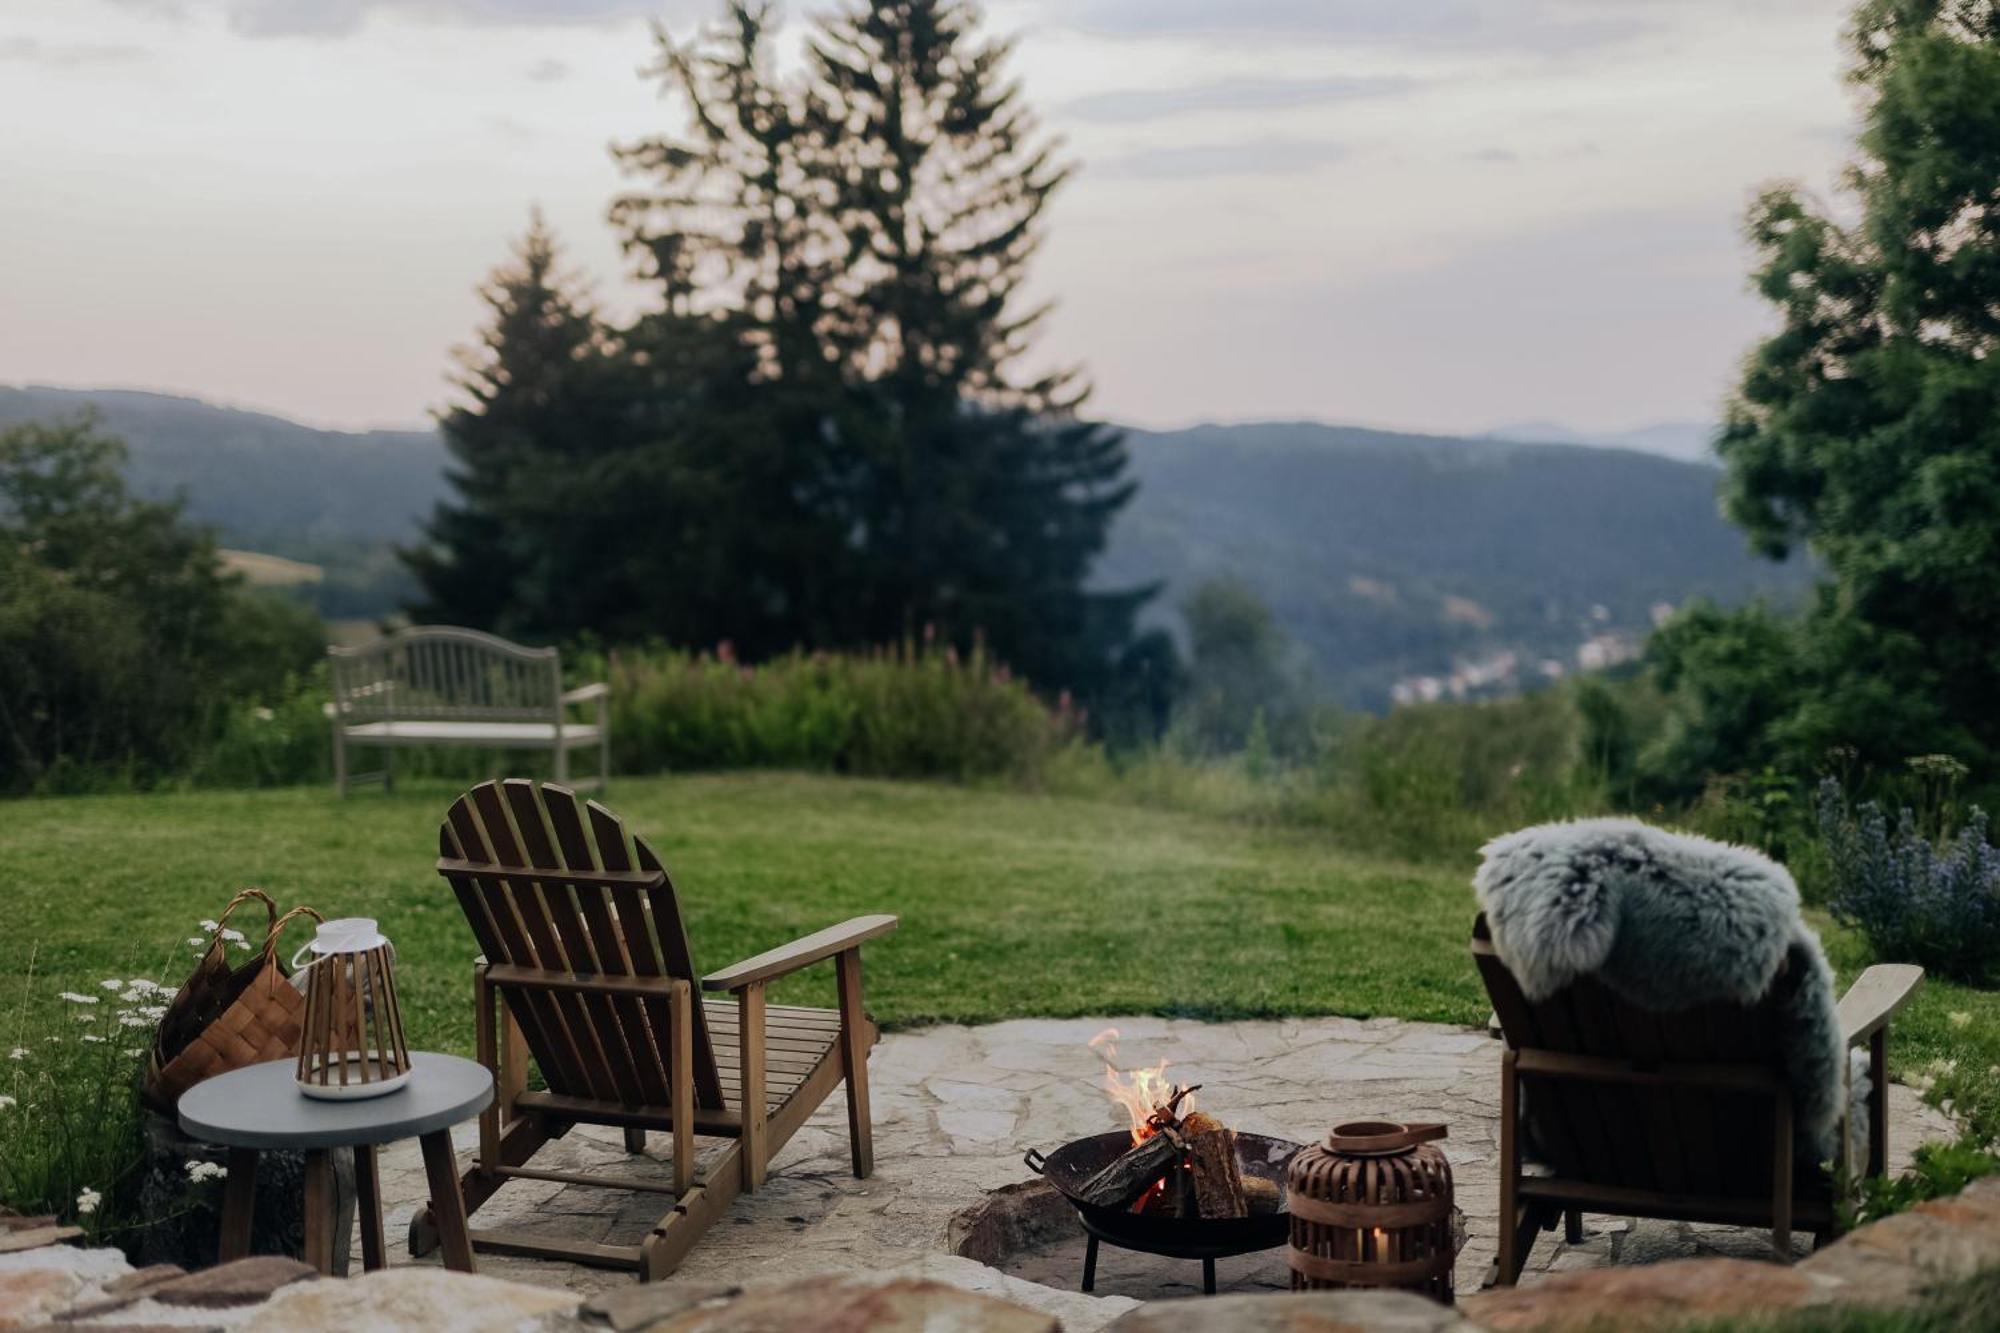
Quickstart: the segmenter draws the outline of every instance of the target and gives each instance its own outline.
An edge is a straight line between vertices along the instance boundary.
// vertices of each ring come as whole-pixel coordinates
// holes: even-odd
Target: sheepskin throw
[[[1844,1064],[1831,973],[1817,937],[1801,919],[1797,886],[1784,868],[1753,850],[1654,828],[1632,819],[1604,818],[1535,826],[1503,836],[1486,845],[1473,885],[1490,927],[1494,949],[1531,1000],[1540,1000],[1587,973],[1638,1007],[1665,1013],[1719,1000],[1754,1005],[1778,982],[1788,1030],[1787,1063],[1802,1158],[1831,1159],[1844,1100]]]

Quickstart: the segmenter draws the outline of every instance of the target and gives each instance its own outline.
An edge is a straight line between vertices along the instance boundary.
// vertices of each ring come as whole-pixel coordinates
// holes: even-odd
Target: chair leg
[[[1870,1118],[1869,1130],[1868,1173],[1872,1177],[1886,1174],[1888,1157],[1887,1026],[1875,1030],[1870,1039],[1870,1085],[1868,1099]]]
[[[1523,1227],[1523,1220],[1530,1213],[1517,1202],[1520,1159],[1517,1124],[1519,1095],[1515,1053],[1511,1048],[1503,1052],[1500,1161],[1500,1215],[1502,1223],[1494,1280],[1498,1285],[1512,1286],[1518,1277],[1534,1239],[1533,1226]]]
[[[739,993],[740,1021],[740,1065],[741,1093],[739,1142],[742,1149],[741,1177],[743,1193],[750,1193],[762,1186],[766,1174],[768,1146],[765,1067],[766,1021],[765,987],[761,982],[744,987]]]
[[[1584,1230],[1582,1222],[1582,1214],[1579,1209],[1571,1208],[1564,1211],[1565,1243],[1571,1245],[1581,1245],[1584,1240]]]
[[[857,947],[835,956],[841,1018],[840,1036],[849,1122],[852,1169],[856,1178],[867,1179],[872,1173],[872,1124],[868,1082],[868,1021],[864,1010],[860,951]]]
[[[1793,1205],[1793,1122],[1791,1100],[1787,1091],[1781,1089],[1774,1095],[1773,1120],[1772,1244],[1779,1256],[1788,1260],[1791,1255],[1791,1232]]]

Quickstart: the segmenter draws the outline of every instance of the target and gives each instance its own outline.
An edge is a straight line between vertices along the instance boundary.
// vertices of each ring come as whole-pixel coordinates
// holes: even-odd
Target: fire
[[[1105,1064],[1104,1085],[1109,1096],[1128,1115],[1134,1145],[1153,1137],[1157,1132],[1156,1118],[1163,1113],[1173,1116],[1190,1108],[1191,1102],[1185,1094],[1175,1101],[1176,1087],[1165,1077],[1169,1062],[1163,1059],[1156,1066],[1129,1071],[1121,1070],[1116,1064],[1119,1030],[1107,1027],[1088,1043]]]

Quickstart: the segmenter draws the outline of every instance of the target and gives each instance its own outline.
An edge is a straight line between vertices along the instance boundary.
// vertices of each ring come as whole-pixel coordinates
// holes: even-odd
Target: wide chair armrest
[[[858,947],[864,942],[893,932],[900,922],[896,916],[884,914],[857,917],[742,961],[704,977],[701,985],[708,991],[734,991],[792,973],[825,959]]]
[[[1893,1017],[1913,996],[1922,981],[1924,973],[1921,967],[1905,964],[1879,964],[1868,968],[1838,1002],[1837,1014],[1844,1044],[1851,1044],[1871,1036],[1887,1025]]]
[[[560,696],[560,702],[565,705],[579,704],[605,697],[609,692],[608,685],[602,682],[585,685],[566,692]]]

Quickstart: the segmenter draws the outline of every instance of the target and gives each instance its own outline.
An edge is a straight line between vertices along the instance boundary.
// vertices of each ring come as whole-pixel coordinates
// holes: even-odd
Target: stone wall
[[[351,1330],[413,1328],[429,1333],[603,1333],[765,1333],[778,1329],[848,1330],[946,1328],[956,1333],[1183,1333],[1219,1329],[1300,1333],[1466,1333],[1472,1330],[1664,1329],[1689,1320],[1827,1306],[1908,1307],[1928,1288],[2000,1266],[2000,1178],[1990,1178],[1956,1196],[1871,1224],[1793,1266],[1711,1258],[1560,1273],[1527,1287],[1468,1294],[1454,1311],[1402,1294],[1362,1292],[1229,1297],[1157,1302],[1105,1301],[1019,1282],[956,1255],[883,1272],[829,1273],[744,1286],[630,1285],[584,1301],[574,1293],[416,1265],[328,1281],[292,1260],[267,1255],[190,1273],[170,1264],[134,1269],[118,1251],[77,1246],[81,1233],[47,1218],[0,1216],[0,1330],[195,1329],[347,1333]]]

